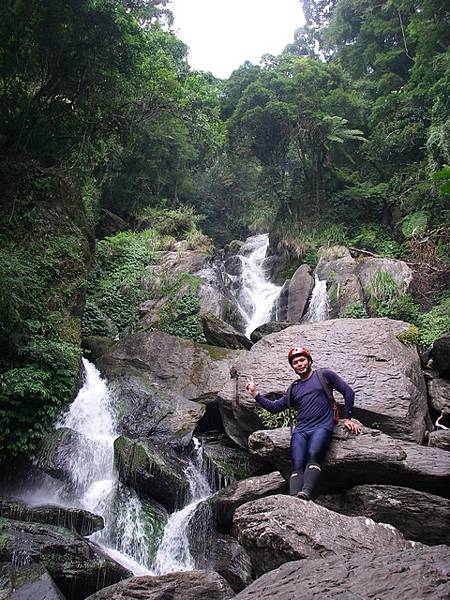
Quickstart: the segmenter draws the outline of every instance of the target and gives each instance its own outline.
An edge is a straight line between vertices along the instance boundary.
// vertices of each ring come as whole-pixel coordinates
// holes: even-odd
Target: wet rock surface
[[[431,353],[434,367],[435,367],[441,376],[447,379],[450,379],[450,332],[449,332],[434,341]]]
[[[257,477],[253,477],[240,481],[228,486],[224,489],[217,492],[209,498],[206,502],[211,509],[213,515],[215,526],[219,531],[227,532],[231,529],[233,517],[236,509],[243,504],[250,501],[276,494],[284,493],[287,489],[287,484],[285,480],[279,472],[274,472],[269,474]]]
[[[430,545],[446,544],[450,546],[450,500],[442,497],[398,486],[378,485],[364,485],[354,487],[342,494],[324,495],[317,497],[317,503],[331,510],[350,516],[366,516],[377,522],[388,523],[400,530],[407,539],[421,542]],[[421,517],[426,514],[426,518]]]
[[[183,505],[188,493],[188,485],[183,470],[184,464],[172,456],[167,450],[148,441],[141,441],[131,440],[121,435],[114,443],[114,455],[119,474],[119,479],[128,486],[145,493],[170,510],[178,509]]]
[[[208,344],[219,347],[234,349],[250,349],[254,343],[244,335],[236,330],[230,325],[213,314],[211,313],[206,313],[201,315],[203,331],[205,337]]]
[[[156,577],[150,576],[135,577],[104,589],[89,597],[89,600],[174,600],[227,600],[234,597],[234,592],[227,582],[217,573],[210,571],[191,571],[189,572],[178,572]]]
[[[83,536],[89,535],[104,528],[104,524],[103,518],[88,511],[77,508],[68,508],[48,505],[44,506],[29,506],[22,502],[0,498],[0,516],[8,519],[54,525],[72,530]]]
[[[354,416],[368,427],[375,427],[393,437],[421,443],[426,430],[431,426],[428,410],[426,388],[419,357],[415,348],[402,344],[396,336],[407,329],[408,324],[387,319],[337,319],[325,321],[295,325],[261,339],[234,365],[236,372],[240,374],[237,385],[227,381],[219,393],[227,433],[240,445],[244,445],[250,432],[263,428],[256,409],[250,410],[242,407],[240,401],[248,397],[245,390],[246,379],[244,375],[253,374],[258,390],[270,397],[279,397],[295,378],[286,357],[290,347],[301,344],[311,349],[315,367],[327,367],[335,371],[352,386],[356,393]],[[338,401],[343,402],[338,394]]]
[[[444,600],[450,596],[449,566],[450,562],[450,549],[446,546],[429,547],[418,545],[413,548],[402,550],[398,552],[357,552],[343,560],[342,556],[332,556],[318,560],[305,560],[288,562],[261,577],[236,596],[235,600],[308,600],[314,599],[321,600],[376,598],[378,600],[415,600],[429,598]]]
[[[299,322],[304,314],[306,309],[308,300],[314,287],[314,280],[311,274],[311,269],[308,265],[304,264],[297,269],[289,282],[288,300],[286,317],[282,319],[293,322]]]
[[[30,562],[32,563],[20,566],[7,563],[0,563],[0,599],[5,600],[65,600],[64,596],[58,588],[45,567],[41,564]]]
[[[0,518],[0,562],[7,562],[17,565],[32,562],[43,564],[67,600],[82,600],[91,594],[107,585],[117,582],[131,575],[130,571],[104,555],[100,548],[89,543],[85,539],[66,529],[48,525],[11,520]]]
[[[450,497],[450,462],[447,453],[443,450],[428,447],[392,438],[378,431],[365,428],[359,436],[348,433],[341,422],[336,428],[330,448],[324,461],[319,488],[323,491],[340,490],[367,483],[398,485],[446,497]],[[260,457],[268,460],[288,478],[290,474],[290,432],[288,427],[276,430],[258,431],[249,437],[249,449]]]
[[[311,558],[321,559],[331,555],[342,557],[348,554],[373,550],[380,553],[406,549],[412,545],[404,539],[400,532],[391,526],[377,523],[365,517],[348,517],[326,509],[316,504],[285,495],[276,495],[244,504],[236,510],[233,520],[233,533],[251,556],[256,575],[260,575],[278,567],[286,561]]]

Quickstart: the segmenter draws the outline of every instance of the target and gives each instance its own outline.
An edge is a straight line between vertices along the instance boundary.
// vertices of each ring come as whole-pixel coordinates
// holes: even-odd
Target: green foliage
[[[155,255],[154,250],[157,246],[155,230],[146,230],[138,233],[130,232],[122,232],[100,241],[97,245],[97,249],[88,289],[88,296],[82,324],[82,332],[84,336],[93,335],[99,335],[112,336],[135,323],[138,317],[138,306],[147,297],[143,288],[143,282],[150,277],[146,270],[147,266],[155,262]]]
[[[399,244],[394,240],[392,238],[388,230],[385,226],[374,223],[373,224],[365,225],[355,229],[353,234],[349,241],[350,245],[370,251],[381,256],[396,258],[399,258],[401,251]]]
[[[190,293],[185,293],[179,297],[175,297],[168,301],[164,307],[161,314],[161,318],[158,324],[158,328],[167,333],[202,343],[206,343],[199,313],[200,309],[200,302],[195,292],[191,291]]]
[[[291,423],[294,423],[296,414],[295,410],[286,410],[282,412],[278,413],[270,413],[269,411],[262,409],[259,413],[260,418],[264,425],[268,429],[274,429],[282,427],[289,427]]]
[[[440,170],[433,174],[432,179],[435,181],[439,182],[439,193],[443,196],[450,195],[450,165],[444,165]]]
[[[407,329],[396,336],[401,342],[407,345],[417,345],[419,338],[419,330],[417,326],[412,324],[409,324]]]
[[[429,311],[420,315],[419,322],[419,343],[421,347],[425,349],[436,339],[449,332],[450,330],[450,296],[447,292],[439,302]]]
[[[405,237],[409,238],[423,235],[427,229],[428,221],[428,215],[423,211],[419,211],[412,213],[408,214],[402,221],[402,232]]]
[[[342,318],[346,318],[361,319],[368,318],[368,314],[366,309],[364,305],[361,301],[356,301],[346,307],[342,314]]]
[[[197,230],[197,226],[202,219],[202,217],[196,214],[191,206],[182,206],[176,209],[170,209],[147,207],[140,212],[137,218],[141,227],[157,230],[162,235],[169,235],[175,237],[182,237]]]
[[[380,317],[384,317],[417,323],[419,316],[419,308],[414,302],[410,294],[403,293],[391,274],[386,271],[379,271],[374,274],[369,284],[370,294],[368,306],[371,316]]]

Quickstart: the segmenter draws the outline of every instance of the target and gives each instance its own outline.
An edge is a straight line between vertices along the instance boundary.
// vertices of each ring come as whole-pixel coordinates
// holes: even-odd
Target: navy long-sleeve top
[[[307,380],[299,380],[294,383],[291,396],[291,407],[297,409],[296,424],[296,430],[309,432],[318,428],[324,428],[333,432],[334,424],[333,407],[322,386],[315,371]],[[340,376],[330,369],[321,369],[321,372],[330,388],[337,390],[343,395],[345,402],[345,418],[351,418],[354,401],[354,391]],[[278,413],[288,408],[287,390],[279,399],[273,401],[260,394],[255,395],[255,400],[265,409],[273,413]]]

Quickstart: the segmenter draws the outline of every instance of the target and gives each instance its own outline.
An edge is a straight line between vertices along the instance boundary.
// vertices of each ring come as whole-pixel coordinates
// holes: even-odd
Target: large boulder
[[[127,485],[148,495],[168,509],[172,511],[183,506],[189,491],[183,468],[183,464],[164,448],[148,441],[138,441],[129,439],[124,436],[119,436],[114,443],[114,453],[120,481]]]
[[[450,379],[450,332],[441,337],[434,341],[431,354],[433,359],[433,365],[438,371],[441,376]]]
[[[357,265],[356,261],[351,255],[349,249],[343,246],[333,246],[331,247],[322,247],[319,252],[320,259],[313,273],[321,280],[326,280],[329,282],[333,282],[337,279],[348,275],[354,273]]]
[[[354,487],[342,494],[321,495],[317,500],[320,505],[337,512],[350,516],[363,516],[371,518],[377,522],[389,523],[401,531],[404,536],[408,539],[431,545],[444,544],[450,545],[450,500],[442,497],[398,486],[378,485],[363,485]],[[426,519],[421,519],[418,515],[427,515]]]
[[[435,412],[450,415],[450,380],[442,379],[443,378],[434,377],[427,381],[428,395],[430,405]]]
[[[75,533],[63,528],[49,525],[9,520],[0,518],[0,562],[7,562],[15,564],[31,562],[43,564],[67,600],[81,600],[105,586],[115,583],[132,575],[129,571],[108,557],[98,548]]]
[[[211,313],[204,313],[201,317],[204,336],[208,344],[219,347],[235,349],[250,349],[254,343],[244,335],[235,330],[233,327],[218,317]]]
[[[98,448],[94,442],[84,435],[70,428],[65,427],[61,427],[47,434],[42,440],[38,448],[37,455],[37,463],[40,469],[55,478],[71,484],[75,487],[79,487],[83,483],[78,476],[77,467],[78,464],[90,465],[94,466],[96,457],[98,453]]]
[[[369,427],[376,427],[394,437],[422,442],[426,429],[430,428],[425,381],[422,374],[419,356],[415,348],[401,343],[396,336],[407,329],[408,325],[403,322],[382,318],[378,319],[339,319],[294,325],[260,340],[235,365],[236,380],[228,381],[220,391],[221,410],[228,435],[240,445],[245,445],[248,435],[257,429],[262,429],[263,425],[258,413],[260,409],[252,410],[241,406],[241,399],[249,399],[245,389],[246,375],[253,374],[258,390],[265,394],[274,397],[281,396],[295,376],[286,358],[289,347],[301,344],[311,349],[316,367],[329,367],[338,373],[352,386],[356,393],[354,415]]]
[[[240,351],[199,344],[160,332],[155,331],[136,333],[123,339],[98,361],[98,366],[112,384],[119,399],[119,418],[121,432],[132,438],[140,438],[151,437],[176,446],[187,447],[192,437],[192,433],[204,412],[204,407],[196,401],[204,402],[216,398],[218,390],[229,377],[229,371],[232,364],[240,355]]]
[[[287,485],[285,480],[279,472],[274,472],[269,474],[256,477],[251,477],[230,485],[209,497],[205,502],[210,508],[214,518],[214,522],[216,529],[223,532],[227,532],[231,529],[233,517],[236,510],[241,505],[254,500],[276,494],[284,493],[287,489]]]
[[[15,500],[9,500],[0,498],[0,517],[4,517],[13,520],[33,522],[54,525],[72,530],[81,535],[86,536],[103,529],[104,525],[103,518],[88,511],[77,508],[67,508],[59,506],[48,505],[44,506],[29,506],[23,502]]]
[[[177,572],[159,576],[148,576],[134,577],[115,585],[107,587],[89,597],[89,600],[164,600],[227,600],[234,597],[234,592],[227,582],[218,574],[212,571],[191,571],[187,572]]]
[[[18,565],[6,563],[0,563],[0,599],[5,600],[66,600],[48,572],[44,565],[32,562],[30,564]]]
[[[450,549],[446,546],[431,547],[416,545],[415,547],[394,552],[390,551],[355,552],[343,560],[341,556],[329,556],[319,559],[288,562],[261,577],[236,596],[233,600],[274,600],[310,600],[315,597],[321,600],[350,599],[411,600],[430,598],[434,600],[446,600],[450,595],[450,584],[448,570],[450,562]]]
[[[441,449],[446,451],[450,451],[450,430],[437,430],[430,433],[428,439],[428,446]]]
[[[401,292],[405,293],[408,289],[413,277],[413,273],[410,267],[404,261],[385,258],[372,257],[362,259],[357,263],[356,273],[362,286],[366,298],[368,299],[371,294],[371,284],[375,275],[379,272],[386,272],[390,274],[398,286]]]
[[[328,291],[330,310],[330,318],[342,317],[347,309],[351,306],[357,303],[363,303],[364,297],[362,287],[356,275],[352,274],[347,274],[335,278]]]
[[[378,431],[364,428],[361,434],[357,436],[349,433],[341,423],[336,428],[330,448],[324,461],[320,485],[323,491],[340,490],[367,483],[397,485],[419,490],[446,497],[450,497],[450,463],[447,453],[443,450],[421,446],[411,442],[401,441],[390,437]],[[259,457],[268,460],[288,478],[290,474],[290,432],[288,428],[281,428],[276,430],[258,431],[249,437],[249,449]]]
[[[299,322],[304,314],[307,303],[314,286],[314,280],[311,274],[311,269],[308,265],[304,264],[297,269],[290,280],[289,285],[288,301],[286,318],[285,320],[293,322]]]
[[[265,336],[282,330],[294,324],[294,323],[287,321],[270,321],[256,328],[250,335],[250,339],[255,343],[261,339]]]
[[[233,521],[233,533],[251,556],[254,569],[257,575],[265,573],[290,560],[314,558],[318,559],[332,555],[341,556],[359,552],[374,550],[380,553],[391,551],[407,549],[412,545],[392,526],[377,523],[364,517],[348,517],[329,510],[316,504],[285,495],[275,495],[244,504],[236,510]]]

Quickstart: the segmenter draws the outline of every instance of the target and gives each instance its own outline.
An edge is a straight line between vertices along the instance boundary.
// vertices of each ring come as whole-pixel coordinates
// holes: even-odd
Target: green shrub
[[[370,297],[368,302],[368,306],[371,316],[380,317],[384,317],[417,323],[419,319],[419,309],[417,304],[415,304],[410,294],[401,292],[400,288],[390,273],[386,271],[378,271],[372,278],[369,285],[370,291]]]
[[[418,327],[412,324],[409,324],[408,328],[404,331],[400,333],[396,336],[401,342],[407,345],[417,345],[419,338],[419,331]]]
[[[195,293],[191,292],[182,295],[180,298],[170,300],[166,304],[161,312],[161,318],[157,325],[160,330],[170,334],[201,343],[206,343],[206,339],[204,335],[199,312],[200,310],[200,301]]]
[[[435,340],[450,331],[450,295],[447,295],[442,298],[440,302],[429,311],[419,316],[419,343],[421,347],[425,349]]]
[[[342,318],[364,319],[368,317],[367,311],[364,305],[361,301],[356,301],[346,307],[342,314]]]
[[[295,422],[296,411],[292,410],[286,410],[282,412],[278,413],[272,413],[266,410],[262,409],[259,413],[260,418],[264,425],[268,429],[274,429],[282,427],[289,427],[291,423]]]

